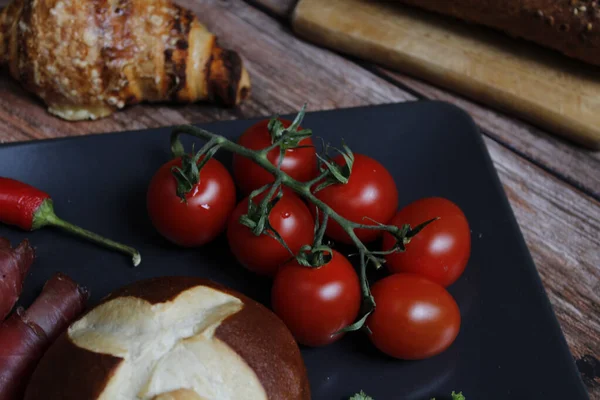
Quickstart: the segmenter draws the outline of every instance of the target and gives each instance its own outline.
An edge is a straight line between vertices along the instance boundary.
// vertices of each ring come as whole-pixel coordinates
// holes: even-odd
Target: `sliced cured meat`
[[[45,285],[42,292],[30,308],[26,311],[22,308],[17,309],[15,313],[0,325],[0,400],[22,400],[24,390],[34,369],[46,350],[52,343],[84,309],[88,294],[66,275],[56,274]]]
[[[0,237],[0,322],[3,321],[10,312],[20,295],[25,277],[35,257],[35,252],[26,239],[15,249],[11,248],[10,242],[6,239]]]

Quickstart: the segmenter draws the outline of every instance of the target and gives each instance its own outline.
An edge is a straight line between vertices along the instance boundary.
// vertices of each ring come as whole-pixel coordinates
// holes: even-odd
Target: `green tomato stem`
[[[317,177],[312,180],[307,182],[306,184],[310,187],[311,187],[320,182],[324,179],[329,175],[329,171],[324,171]]]
[[[279,148],[283,142],[284,142],[285,138],[284,136],[281,136],[268,147],[259,151],[261,155],[267,156],[269,152],[270,152],[274,149]]]
[[[348,220],[341,216],[325,203],[312,194],[310,190],[311,187],[310,182],[303,183],[294,179],[267,160],[266,156],[262,156],[262,150],[257,152],[246,148],[223,137],[212,133],[203,129],[186,125],[176,127],[172,135],[172,143],[177,142],[180,134],[185,133],[204,140],[209,141],[215,139],[214,143],[220,145],[221,148],[248,158],[256,163],[276,177],[284,185],[290,188],[316,206],[324,213],[334,220],[348,233],[355,243],[358,248],[365,248],[364,244],[357,238],[353,231],[354,229],[364,226]]]
[[[329,206],[318,198],[310,191],[312,181],[308,182],[300,182],[291,177],[287,174],[279,169],[267,159],[263,150],[255,151],[246,148],[221,136],[193,126],[186,125],[175,128],[171,138],[171,143],[177,143],[179,135],[183,133],[211,142],[215,145],[219,145],[222,148],[250,159],[272,174],[282,184],[290,188],[316,206],[324,213],[337,222],[351,238],[359,250],[368,251],[364,245],[354,233],[354,229],[366,227],[371,225],[359,224],[345,219]],[[375,226],[380,229],[383,227]]]
[[[299,182],[271,163],[267,158],[267,153],[275,148],[284,138],[280,138],[272,145],[264,149],[256,151],[248,149],[221,136],[197,127],[186,125],[177,127],[173,131],[171,138],[172,149],[181,151],[182,147],[179,138],[179,134],[187,134],[208,141],[214,145],[252,160],[273,175],[276,179],[276,183],[285,185],[317,207],[324,215],[338,223],[349,236],[359,251],[361,260],[360,269],[361,290],[363,295],[363,316],[360,321],[348,328],[352,330],[359,329],[364,323],[366,316],[375,308],[375,302],[371,294],[366,272],[367,261],[372,261],[378,268],[382,262],[370,252],[355,233],[355,229],[377,229],[395,234],[399,233],[398,227],[378,224],[374,225],[359,224],[344,218],[324,202],[317,198],[311,191],[313,185],[326,178],[328,171],[322,172],[320,176],[308,182]],[[319,237],[325,232],[323,227],[323,232],[318,231]]]

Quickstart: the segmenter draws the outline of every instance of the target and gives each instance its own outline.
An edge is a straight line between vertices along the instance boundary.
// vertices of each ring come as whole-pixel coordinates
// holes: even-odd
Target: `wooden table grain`
[[[536,127],[411,77],[378,66],[344,57],[296,38],[289,28],[288,17],[293,8],[294,0],[179,0],[181,4],[192,9],[210,29],[218,35],[221,43],[240,52],[246,61],[254,84],[251,99],[236,109],[224,109],[204,104],[182,105],[138,105],[101,121],[69,123],[48,115],[42,103],[26,93],[8,75],[6,70],[0,71],[0,143],[148,128],[183,123],[233,119],[295,112],[308,100],[310,111],[426,99],[437,99],[450,102],[466,110],[480,126],[489,150],[564,333],[592,398],[600,400],[600,260],[600,153],[586,150],[556,137]]]

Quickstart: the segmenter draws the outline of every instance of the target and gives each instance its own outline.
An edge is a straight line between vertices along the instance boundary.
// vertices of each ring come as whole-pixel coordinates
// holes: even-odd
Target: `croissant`
[[[238,53],[220,47],[215,37],[198,20],[191,11],[181,7],[168,0],[14,0],[0,12],[0,65],[7,64],[12,77],[19,81],[29,91],[37,95],[47,104],[49,112],[67,120],[95,119],[105,117],[126,106],[144,101],[157,102],[169,101],[182,102],[211,101],[231,106],[239,103],[250,94],[250,78]]]

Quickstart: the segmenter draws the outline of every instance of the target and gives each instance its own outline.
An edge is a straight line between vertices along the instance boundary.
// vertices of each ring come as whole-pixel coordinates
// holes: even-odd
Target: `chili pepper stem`
[[[113,250],[126,254],[132,257],[133,265],[138,266],[141,262],[141,255],[137,250],[131,247],[121,244],[75,225],[60,218],[55,214],[52,201],[47,198],[39,207],[34,216],[33,229],[38,229],[44,226],[54,226],[80,237],[107,248]]]

